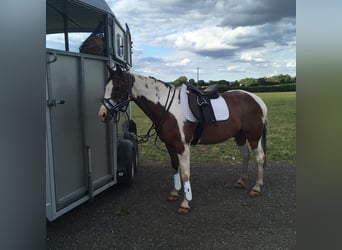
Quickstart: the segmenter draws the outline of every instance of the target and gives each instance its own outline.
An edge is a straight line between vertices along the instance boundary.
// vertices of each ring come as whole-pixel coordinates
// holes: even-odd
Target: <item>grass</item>
[[[296,157],[296,92],[277,92],[273,93],[257,93],[264,101],[268,108],[268,125],[267,148],[267,161],[295,161]],[[191,162],[230,162],[241,161],[240,153],[233,138],[223,143],[211,145],[197,145],[191,148]],[[148,142],[139,144],[139,156],[141,162],[158,161],[169,161],[169,157],[166,149],[163,143],[158,139],[156,144],[153,136]],[[145,135],[152,123],[136,105],[132,102],[132,115],[137,124],[138,130],[138,135]]]

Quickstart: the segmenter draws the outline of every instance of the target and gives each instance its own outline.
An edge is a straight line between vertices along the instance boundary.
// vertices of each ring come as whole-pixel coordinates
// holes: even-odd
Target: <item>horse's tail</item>
[[[268,123],[267,119],[266,119],[263,125],[263,129],[261,141],[262,148],[264,152],[264,164],[263,166],[265,169],[266,165],[266,139],[267,135]]]

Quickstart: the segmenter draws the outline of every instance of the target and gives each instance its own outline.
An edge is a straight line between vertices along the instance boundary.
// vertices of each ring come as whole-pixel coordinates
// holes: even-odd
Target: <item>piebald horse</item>
[[[181,189],[183,182],[184,198],[179,207],[178,213],[188,213],[190,209],[189,203],[192,199],[192,195],[190,181],[190,146],[197,124],[186,119],[184,115],[180,101],[180,89],[162,82],[153,78],[129,73],[117,66],[115,70],[109,68],[110,75],[106,85],[104,98],[107,102],[103,102],[100,108],[98,115],[101,121],[106,122],[111,106],[115,103],[134,101],[155,125],[157,133],[161,141],[165,143],[167,149],[171,159],[172,166],[176,171],[174,178],[174,187],[169,195],[168,200],[178,200],[178,193]],[[266,154],[267,110],[265,103],[257,96],[251,93],[240,90],[234,90],[225,92],[221,94],[229,108],[229,119],[212,123],[206,124],[199,140],[199,144],[213,144],[222,142],[230,138],[234,137],[237,144],[242,155],[243,161],[242,173],[234,186],[237,188],[245,188],[245,182],[248,176],[247,173],[250,156],[250,149],[254,152],[257,165],[257,177],[256,182],[249,194],[251,196],[260,196],[263,183],[264,166],[266,163]],[[108,106],[108,100],[113,104]]]

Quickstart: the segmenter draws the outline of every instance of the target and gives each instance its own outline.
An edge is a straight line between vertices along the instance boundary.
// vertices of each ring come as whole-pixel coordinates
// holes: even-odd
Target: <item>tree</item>
[[[241,87],[242,86],[249,86],[253,84],[256,84],[257,80],[256,82],[256,79],[252,78],[243,78],[245,79],[241,79],[239,82]]]
[[[229,81],[225,80],[220,80],[216,83],[220,85],[225,85],[229,86],[230,85]]]
[[[203,80],[198,80],[198,85],[200,86],[204,86],[205,85],[205,81]]]
[[[239,86],[239,81],[237,80],[236,79],[233,83],[232,81],[230,85],[233,86]]]
[[[280,75],[275,75],[268,78],[267,79],[268,83],[273,85],[280,84],[294,83],[295,82],[295,78],[293,78],[289,75],[288,74],[284,75],[282,74],[278,74]]]
[[[256,84],[259,85],[267,85],[267,81],[265,77],[261,77],[263,78],[258,78]]]
[[[177,86],[179,86],[183,84],[187,83],[187,77],[185,76],[180,76],[179,78],[174,81],[174,85]]]
[[[195,83],[196,85],[194,78],[193,80],[192,78],[188,80],[188,83],[194,86],[195,86]]]

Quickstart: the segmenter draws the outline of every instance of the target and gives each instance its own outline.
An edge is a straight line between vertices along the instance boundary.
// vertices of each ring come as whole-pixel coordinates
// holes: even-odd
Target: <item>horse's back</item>
[[[267,107],[263,100],[258,96],[250,92],[249,92],[242,90],[230,90],[221,94],[224,99],[225,99],[230,110],[239,110],[240,115],[244,114],[247,115],[255,114],[260,116],[261,117],[262,117],[263,122],[265,122],[267,115]]]

